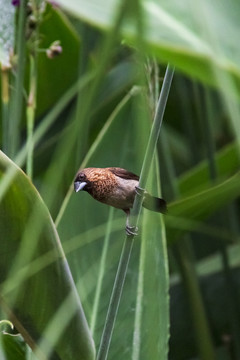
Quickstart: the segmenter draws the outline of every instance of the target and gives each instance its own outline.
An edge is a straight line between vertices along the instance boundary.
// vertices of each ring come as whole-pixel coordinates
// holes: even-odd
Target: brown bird
[[[103,203],[123,210],[127,215],[126,229],[128,233],[132,233],[128,222],[131,208],[132,208],[134,200],[139,183],[139,177],[133,173],[121,168],[115,167],[110,167],[108,168],[86,168],[79,171],[76,176],[74,183],[74,188],[75,192],[82,190],[86,191],[95,199]],[[143,201],[143,207],[150,210],[162,213],[166,213],[167,209],[166,200],[152,196],[145,191]]]

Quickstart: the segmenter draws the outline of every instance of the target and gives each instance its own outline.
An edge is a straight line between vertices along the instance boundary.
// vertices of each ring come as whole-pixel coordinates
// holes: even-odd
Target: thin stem
[[[135,321],[134,326],[133,343],[132,360],[138,360],[140,359],[141,337],[141,330],[142,318],[143,304],[144,282],[145,264],[146,258],[145,260],[146,252],[146,240],[145,242],[142,238],[141,244],[140,257],[138,274],[137,294],[136,298],[136,302]],[[143,222],[143,226],[144,228],[144,224]]]
[[[114,284],[111,297],[107,315],[98,353],[97,360],[103,360],[107,359],[114,326],[116,319],[123,288],[134,241],[134,235],[130,234],[125,237],[122,251]],[[145,186],[159,135],[163,117],[174,71],[168,67],[165,76],[160,95],[149,140],[143,164],[139,182],[140,186],[141,187]],[[142,203],[142,194],[136,194],[133,206],[133,213],[130,219],[134,222],[134,226],[137,226],[138,219]]]
[[[33,136],[34,120],[35,116],[36,100],[36,60],[35,55],[30,57],[30,90],[28,99],[27,110],[27,168],[26,166],[27,171],[27,175],[31,178],[32,178],[33,172],[33,155],[34,143]]]
[[[9,139],[8,137],[9,145],[9,156],[13,158],[16,154],[20,144],[20,124],[22,113],[23,98],[25,63],[25,34],[26,12],[26,6],[27,0],[22,0],[20,4],[18,23],[17,30],[17,40],[16,47],[18,63],[17,64],[17,70],[16,77],[14,85],[14,90],[12,94],[11,110],[11,120],[9,124]]]
[[[102,360],[107,359],[109,349],[113,331],[114,326],[116,319],[117,314],[122,293],[123,286],[125,281],[127,271],[132,249],[134,241],[134,235],[130,236],[126,236],[123,247],[120,259],[116,276],[111,297],[110,301],[107,315],[105,323],[101,340],[97,357],[97,360]]]
[[[2,110],[2,144],[3,150],[7,155],[8,151],[8,140],[9,112],[9,67],[4,67],[4,65],[2,65],[1,70],[1,82]]]
[[[145,188],[154,153],[157,144],[157,140],[158,140],[163,118],[168,97],[174,72],[175,71],[168,66],[165,75],[159,99],[157,105],[156,111],[150,136],[145,155],[140,175],[139,184],[139,188]],[[137,194],[135,197],[132,213],[131,213],[136,222],[133,226],[137,226],[137,219],[141,205],[143,195]]]
[[[158,102],[154,120],[146,153],[144,160],[140,177],[139,185],[140,187],[145,186],[150,168],[156,146],[158,140],[164,114],[167,101],[169,93],[174,72],[174,70],[168,66],[165,75],[160,95]]]

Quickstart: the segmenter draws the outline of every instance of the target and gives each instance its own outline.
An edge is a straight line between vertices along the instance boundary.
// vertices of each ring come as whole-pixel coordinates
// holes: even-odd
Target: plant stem
[[[134,236],[126,236],[123,247],[120,259],[116,276],[111,297],[102,336],[98,353],[97,360],[107,359],[109,349],[113,331],[114,326],[118,310],[121,296],[123,287],[125,280],[131,253],[133,245],[133,240]]]
[[[139,182],[139,188],[144,189],[146,184],[149,172],[153,157],[160,131],[167,101],[170,89],[174,71],[168,65],[165,75],[160,95],[159,99],[157,104],[156,111],[150,136],[145,155],[140,175]],[[137,225],[139,211],[142,203],[143,198],[143,194],[136,193],[135,200],[133,205],[133,209],[131,213],[133,220],[132,224],[135,228]]]
[[[9,156],[13,158],[16,154],[19,147],[20,141],[20,125],[22,113],[23,98],[25,63],[25,34],[26,12],[26,5],[28,1],[24,0],[20,2],[19,16],[18,20],[17,33],[16,31],[17,36],[16,49],[18,62],[17,63],[17,69],[16,78],[14,84],[14,90],[12,93],[11,110],[11,115],[9,125],[8,141],[9,145]]]
[[[30,88],[27,107],[27,164],[26,168],[27,172],[27,174],[32,180],[33,170],[33,153],[34,145],[33,136],[34,120],[35,116],[36,100],[36,84],[37,78],[36,74],[37,70],[36,65],[36,55],[31,55],[30,58]]]
[[[107,359],[114,326],[118,310],[129,262],[134,241],[134,234],[129,234],[125,238],[116,276],[113,288],[109,306],[105,323],[99,349],[97,357],[97,360],[103,360]],[[145,186],[159,135],[163,117],[174,71],[168,67],[165,76],[157,106],[153,124],[147,148],[143,163],[142,169],[139,181],[139,187],[144,187]],[[135,228],[136,228],[141,207],[143,194],[137,193],[134,200],[133,209],[131,216],[131,220]]]
[[[9,68],[2,65],[1,68],[1,82],[2,110],[2,142],[3,152],[8,153],[8,140],[9,112]]]
[[[147,179],[150,168],[152,162],[153,156],[159,136],[160,131],[167,101],[170,89],[174,71],[168,65],[165,75],[160,95],[157,106],[154,120],[149,140],[141,172],[139,182],[139,187],[144,187],[147,181]]]

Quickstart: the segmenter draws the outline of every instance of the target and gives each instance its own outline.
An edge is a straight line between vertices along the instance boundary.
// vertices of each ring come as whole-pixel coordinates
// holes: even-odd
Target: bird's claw
[[[126,226],[126,234],[130,236],[137,236],[138,234],[138,227],[127,225]]]
[[[140,196],[144,195],[145,191],[146,190],[138,186],[135,187],[135,192]]]

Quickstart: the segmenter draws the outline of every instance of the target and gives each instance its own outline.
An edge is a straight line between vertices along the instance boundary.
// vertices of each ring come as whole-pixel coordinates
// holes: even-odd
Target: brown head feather
[[[87,191],[90,194],[97,200],[101,201],[107,197],[113,190],[113,189],[117,184],[116,178],[115,178],[114,174],[110,172],[107,168],[86,168],[81,170],[80,170],[77,175],[75,181],[83,181],[87,182],[87,184],[83,190]]]

